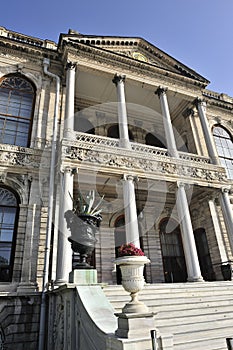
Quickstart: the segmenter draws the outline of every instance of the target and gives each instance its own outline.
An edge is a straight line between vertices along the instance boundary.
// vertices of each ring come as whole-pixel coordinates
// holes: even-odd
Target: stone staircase
[[[185,283],[163,284],[146,284],[144,290],[139,293],[139,300],[144,302],[148,307],[150,311],[155,313],[155,320],[156,328],[161,338],[170,336],[172,340],[174,350],[227,350],[226,338],[233,337],[233,281],[222,281],[220,282]],[[121,309],[130,298],[121,286],[106,286],[103,290],[116,312],[121,312]],[[167,350],[163,346],[159,346],[160,349]]]

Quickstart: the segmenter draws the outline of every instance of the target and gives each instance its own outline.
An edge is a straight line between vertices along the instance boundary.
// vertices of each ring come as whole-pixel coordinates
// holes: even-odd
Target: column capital
[[[63,167],[61,169],[61,173],[70,173],[68,174],[73,175],[77,173],[77,168],[68,166]]]
[[[198,105],[205,107],[206,107],[207,103],[207,101],[203,98],[198,97],[197,99],[196,97],[195,104],[198,108]]]
[[[221,191],[222,193],[226,193],[231,194],[231,186],[223,186],[225,187],[221,187]]]
[[[138,177],[137,175],[127,174],[123,174],[122,179],[122,180],[127,181],[129,180],[132,181],[136,182],[139,181]]]
[[[65,68],[67,70],[75,70],[77,66],[77,62],[67,61]]]
[[[124,84],[126,77],[126,75],[121,75],[116,73],[114,76],[114,78],[112,80],[113,83],[117,86],[118,83],[123,82]]]
[[[191,188],[191,184],[190,183],[186,183],[182,181],[177,181],[177,188],[181,188],[182,187],[187,190]]]
[[[195,114],[195,112],[193,108],[187,108],[182,114],[185,118],[189,117],[193,117]]]
[[[169,89],[166,87],[159,86],[155,92],[155,95],[156,93],[159,97],[163,94],[166,94],[166,91]]]

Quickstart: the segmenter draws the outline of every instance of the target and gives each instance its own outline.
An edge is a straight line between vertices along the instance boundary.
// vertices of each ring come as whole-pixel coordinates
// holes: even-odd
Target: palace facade
[[[57,43],[14,32],[1,27],[0,32],[0,290],[0,349],[34,349],[49,344],[48,349],[80,349],[71,344],[63,331],[56,340],[50,340],[62,326],[64,305],[60,304],[60,313],[49,319],[48,315],[53,306],[47,306],[47,293],[55,294],[69,283],[69,274],[78,257],[73,253],[68,238],[71,234],[64,215],[67,210],[72,210],[73,202],[80,193],[85,197],[91,190],[95,191],[96,200],[101,199],[102,220],[91,263],[97,272],[97,283],[115,285],[120,283],[120,274],[114,263],[119,245],[130,241],[141,247],[151,262],[145,269],[144,275],[147,284],[161,284],[219,282],[231,280],[231,262],[233,258],[233,216],[232,212],[233,156],[233,98],[228,95],[208,90],[209,81],[196,72],[142,38],[84,35],[71,30],[66,34],[61,34]],[[50,331],[42,327],[48,321]],[[94,348],[86,345],[85,350]],[[116,349],[109,345],[106,349]]]

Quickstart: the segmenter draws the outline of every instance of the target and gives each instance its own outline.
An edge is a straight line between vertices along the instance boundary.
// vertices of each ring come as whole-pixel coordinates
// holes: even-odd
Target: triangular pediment
[[[209,81],[190,68],[180,62],[144,39],[136,37],[126,37],[104,36],[84,35],[71,30],[70,30],[68,34],[61,34],[59,44],[63,42],[79,43],[93,47],[130,58],[130,59],[157,67],[166,71],[168,71],[200,81],[205,85],[209,84]]]

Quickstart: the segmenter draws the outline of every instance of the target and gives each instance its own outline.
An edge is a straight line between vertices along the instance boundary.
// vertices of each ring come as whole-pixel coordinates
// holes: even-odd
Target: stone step
[[[226,282],[193,283],[148,285],[139,293],[139,300],[144,301],[151,311],[155,312],[155,323],[158,330],[162,337],[170,334],[173,338],[174,346],[174,350],[227,350],[226,337],[233,337],[233,284],[230,280]],[[122,308],[130,299],[129,293],[125,292],[122,286],[109,286],[103,289],[106,295],[116,311],[120,312]]]
[[[173,337],[174,345],[174,350],[198,350],[207,349],[211,350],[218,349],[222,349],[227,350],[226,338],[229,337],[229,334],[232,334],[232,325],[227,327],[225,325],[214,329],[206,329],[202,331],[198,331],[174,333],[174,339]],[[163,330],[161,328],[161,334],[163,334]]]

